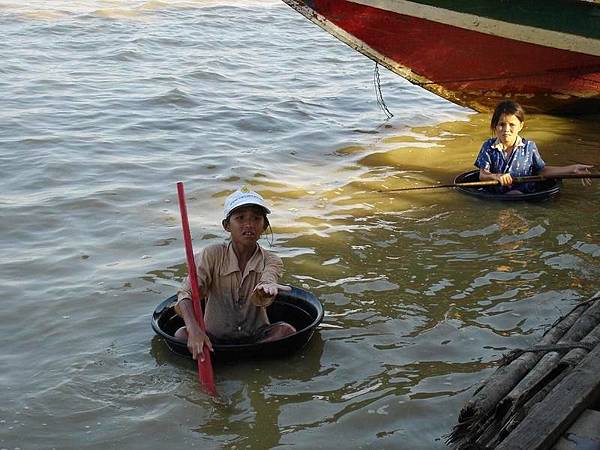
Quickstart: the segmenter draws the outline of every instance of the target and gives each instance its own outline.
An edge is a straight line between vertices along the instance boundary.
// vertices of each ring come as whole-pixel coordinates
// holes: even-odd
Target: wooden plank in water
[[[587,409],[566,432],[555,445],[552,450],[562,450],[591,449],[596,449],[600,448],[600,411],[591,409]]]
[[[582,413],[600,398],[600,349],[599,344],[565,377],[563,381],[532,409],[530,413],[496,448],[497,450],[520,449],[534,450],[550,448]]]

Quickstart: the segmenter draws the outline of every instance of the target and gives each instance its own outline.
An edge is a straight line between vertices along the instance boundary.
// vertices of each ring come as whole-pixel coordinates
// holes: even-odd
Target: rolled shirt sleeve
[[[483,143],[478,155],[475,161],[474,166],[480,169],[491,171],[492,162],[489,151],[491,147],[490,143],[491,142],[487,141]]]
[[[277,283],[279,278],[283,271],[283,262],[279,256],[271,252],[261,249],[263,253],[264,257],[264,268],[260,277],[259,283]]]
[[[195,255],[194,258],[196,266],[198,283],[201,299],[205,297],[205,287],[211,285],[211,276],[210,272],[206,270],[206,267],[210,267],[210,259],[208,254],[209,253],[203,250]],[[192,292],[189,274],[184,279],[177,292],[177,302],[175,306],[175,310],[178,315],[181,315],[179,304],[183,299],[192,299]]]
[[[544,168],[546,164],[542,158],[536,145],[534,141],[529,141],[531,148],[532,162],[531,160],[532,168],[532,173],[537,174],[541,172]]]

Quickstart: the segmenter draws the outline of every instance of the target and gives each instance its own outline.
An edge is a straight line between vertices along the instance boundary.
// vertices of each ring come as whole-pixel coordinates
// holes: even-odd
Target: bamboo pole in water
[[[497,180],[487,180],[485,181],[463,182],[456,183],[403,188],[383,190],[379,190],[376,192],[388,193],[408,191],[429,189],[463,187],[474,187],[497,186],[500,184]],[[513,177],[513,184],[518,184],[532,182],[540,182],[552,179],[577,179],[600,178],[600,173],[596,173],[594,174],[571,174],[556,176],[543,176],[539,175],[533,176]]]
[[[549,369],[541,379],[545,384],[541,386],[538,385],[536,390],[532,389],[528,392],[523,392],[520,398],[515,398],[510,410],[506,413],[502,429],[497,432],[494,439],[489,441],[488,446],[494,446],[511,433],[519,424],[527,416],[534,406],[543,401],[549,393],[569,375],[571,369],[579,364],[588,353],[600,344],[600,323],[592,331],[579,342],[583,347],[573,349],[566,354],[558,363],[555,367]]]
[[[600,345],[598,345],[573,369],[564,378],[543,400],[539,402],[515,429],[496,448],[497,450],[522,449],[538,450],[550,448],[580,415],[586,409],[591,406],[600,393],[600,379],[598,375],[600,368]]]
[[[512,389],[518,380],[520,380],[541,357],[538,353],[526,352],[521,355],[509,365],[500,367],[490,378],[486,384],[476,391],[476,396],[467,403],[461,414],[461,419],[468,419],[471,413],[488,413],[498,401]],[[540,343],[542,345],[547,345],[556,343],[571,327],[579,317],[587,308],[584,304],[581,307],[577,308],[565,317],[544,336]],[[493,379],[493,383],[489,381]]]
[[[543,355],[541,359],[521,381],[499,404],[500,409],[510,409],[513,404],[518,403],[518,399],[527,396],[527,392],[534,390],[536,386],[546,378],[550,372],[558,366],[562,362],[561,355],[567,352],[583,351],[585,355],[587,351],[583,349],[573,349],[568,344],[580,342],[584,344],[588,344],[592,347],[596,345],[595,339],[589,337],[594,331],[600,321],[600,302],[595,302],[592,306],[587,309],[578,319],[563,337],[557,343],[559,347],[562,344],[567,344],[563,350],[555,351],[549,351]]]
[[[447,438],[447,443],[456,447],[474,445],[483,447],[499,441],[524,418],[519,406],[527,404],[530,399],[535,398],[540,401],[539,393],[545,389],[539,385],[561,372],[554,372],[560,363],[559,357],[542,355],[539,351],[553,353],[558,356],[578,345],[590,346],[594,341],[586,337],[600,322],[600,297],[599,293],[591,299],[578,305],[568,314],[557,321],[543,337],[538,345],[524,351],[507,365],[501,367],[489,378],[484,386],[477,390],[472,399],[466,403],[459,415],[459,422]]]

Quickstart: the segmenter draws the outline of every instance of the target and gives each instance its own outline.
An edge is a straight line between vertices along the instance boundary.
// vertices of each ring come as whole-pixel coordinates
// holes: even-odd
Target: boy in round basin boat
[[[521,105],[513,101],[507,100],[499,103],[496,107],[492,117],[490,126],[495,137],[485,141],[482,146],[475,162],[475,166],[480,169],[479,177],[481,181],[490,180],[497,180],[501,186],[500,190],[509,194],[518,194],[535,191],[534,183],[519,184],[517,188],[512,188],[513,177],[521,177],[534,175],[551,176],[556,176],[572,174],[587,174],[593,166],[584,164],[575,164],[564,166],[552,166],[546,165],[533,141],[522,138],[519,134],[523,128],[525,119],[525,113]],[[587,186],[592,182],[588,178],[581,181]]]
[[[187,341],[187,346],[194,359],[201,356],[204,344],[213,351],[212,344],[233,344],[266,342],[282,338],[295,332],[295,327],[285,322],[270,323],[266,311],[266,306],[271,303],[279,291],[289,291],[292,287],[279,285],[277,281],[283,269],[283,264],[280,257],[260,246],[257,241],[270,225],[267,216],[271,212],[262,196],[244,187],[231,194],[225,201],[222,226],[230,235],[230,241],[207,246],[195,256],[200,293],[206,300],[204,314],[206,333],[201,330],[194,316],[189,278],[186,277],[177,293],[178,300],[175,306],[176,313],[183,318],[185,325],[176,331],[175,337]]]

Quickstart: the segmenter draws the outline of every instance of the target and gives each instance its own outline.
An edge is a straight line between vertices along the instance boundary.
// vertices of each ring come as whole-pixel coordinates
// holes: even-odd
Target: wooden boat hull
[[[267,313],[271,322],[286,321],[296,328],[297,332],[276,341],[250,344],[242,344],[214,345],[214,360],[237,360],[251,358],[265,358],[280,357],[292,354],[305,346],[313,335],[316,328],[323,319],[324,311],[322,304],[314,295],[307,291],[293,287],[291,292],[281,292],[267,309]],[[184,324],[182,319],[176,315],[173,306],[176,300],[176,294],[163,301],[155,308],[151,323],[153,329],[157,335],[163,338],[169,349],[177,355],[191,358],[186,343],[174,338],[175,331]]]
[[[544,2],[524,1],[508,4],[502,0],[453,2],[445,0],[413,1],[395,0],[282,0],[287,4],[331,34],[365,55],[412,82],[453,102],[480,111],[491,111],[501,99],[510,98],[519,102],[531,113],[570,114],[600,113],[600,4],[582,1],[552,0]]]
[[[458,192],[485,200],[504,201],[510,202],[519,201],[542,201],[549,200],[557,196],[560,192],[560,181],[553,179],[537,183],[539,188],[534,192],[515,195],[511,195],[494,192],[493,190],[485,187],[463,187],[459,186],[455,187]],[[479,170],[473,170],[459,175],[455,178],[454,183],[476,182],[479,181]]]

